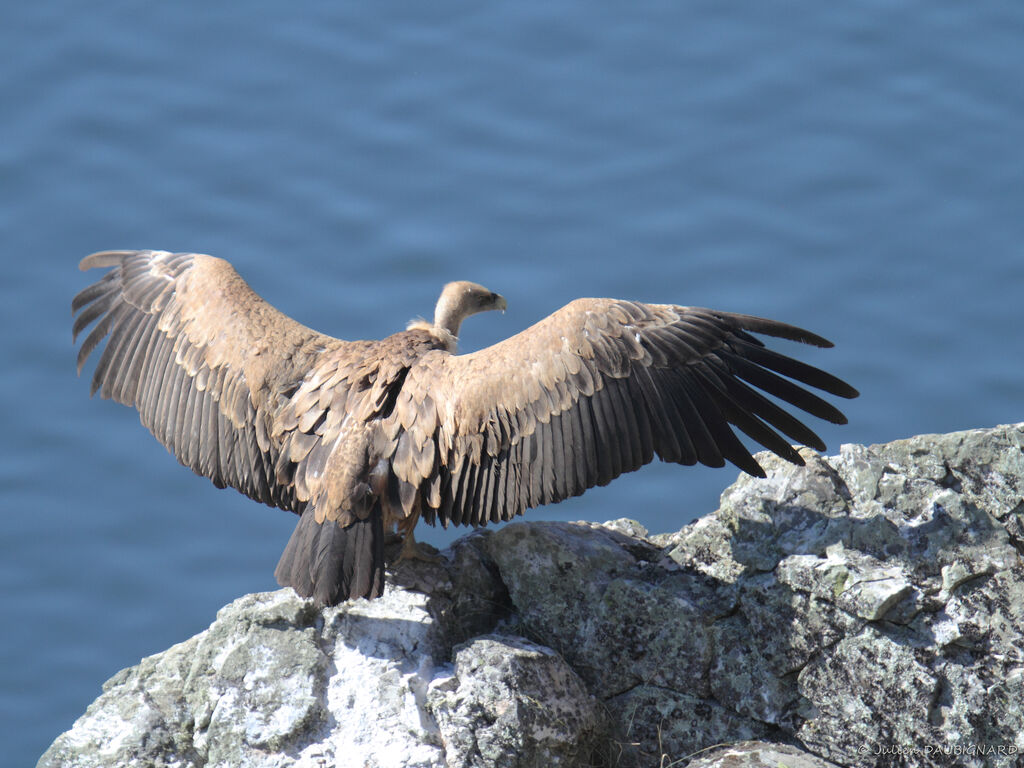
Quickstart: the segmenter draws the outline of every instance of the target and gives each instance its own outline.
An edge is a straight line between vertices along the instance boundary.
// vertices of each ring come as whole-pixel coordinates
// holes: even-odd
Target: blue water
[[[837,342],[836,349],[803,355],[858,385],[864,396],[846,408],[851,425],[819,430],[831,446],[1022,420],[1024,294],[1024,4],[930,2],[835,4],[791,2],[733,7],[707,2],[634,5],[434,2],[390,5],[249,3],[231,9],[195,2],[8,3],[0,30],[0,197],[3,442],[0,446],[0,588],[5,616],[0,634],[0,720],[8,765],[29,765],[84,709],[112,673],[203,629],[220,606],[245,592],[275,588],[272,571],[295,520],[196,478],[173,461],[126,408],[88,398],[88,382],[75,377],[68,302],[89,280],[74,265],[94,249],[147,247],[210,252],[230,259],[259,293],[307,325],[347,338],[378,338],[431,311],[440,285],[450,279],[473,279],[507,296],[509,312],[471,319],[462,345],[476,349],[519,330],[581,294],[696,304],[770,316],[808,326]],[[658,465],[556,507],[533,511],[532,519],[637,518],[653,531],[669,531],[712,509],[737,472]]]

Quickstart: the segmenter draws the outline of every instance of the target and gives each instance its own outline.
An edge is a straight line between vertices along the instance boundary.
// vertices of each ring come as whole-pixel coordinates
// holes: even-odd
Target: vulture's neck
[[[436,306],[433,325],[435,330],[444,331],[457,339],[461,324],[468,314],[461,303],[453,293],[446,291],[441,296]]]

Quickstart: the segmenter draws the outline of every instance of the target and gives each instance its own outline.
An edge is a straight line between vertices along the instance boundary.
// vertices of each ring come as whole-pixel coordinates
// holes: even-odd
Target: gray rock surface
[[[1015,766],[1024,758],[1024,500],[1024,425],[901,440],[880,446],[843,446],[838,456],[823,458],[805,450],[807,466],[799,469],[761,453],[768,479],[742,477],[724,492],[719,510],[672,534],[648,535],[637,523],[519,523],[467,536],[454,544],[445,565],[402,566],[391,578],[384,598],[320,611],[286,591],[246,596],[223,609],[208,630],[113,677],[87,712],[41,757],[40,766],[675,766]]]
[[[521,766],[589,765],[599,759],[609,726],[602,708],[562,657],[550,649],[516,636],[489,635],[477,638],[455,649],[454,675],[435,681],[428,694],[428,708],[438,723],[448,765],[509,768]]]

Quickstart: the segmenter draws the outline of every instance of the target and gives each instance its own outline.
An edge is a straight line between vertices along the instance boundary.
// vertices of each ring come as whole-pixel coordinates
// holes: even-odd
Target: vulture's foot
[[[405,537],[401,550],[392,565],[395,566],[406,560],[418,560],[424,562],[437,564],[445,562],[446,558],[439,553],[433,553],[425,551],[422,545],[416,542],[412,529]]]

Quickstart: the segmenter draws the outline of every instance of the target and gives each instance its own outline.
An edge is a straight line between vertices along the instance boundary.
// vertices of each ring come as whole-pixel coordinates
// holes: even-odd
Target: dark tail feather
[[[275,577],[282,586],[291,586],[301,597],[312,597],[319,606],[334,605],[344,600],[358,597],[377,598],[383,593],[384,579],[383,525],[379,506],[375,506],[368,517],[345,527],[327,520],[322,524],[316,522],[313,508],[309,507],[303,512],[275,570]]]

